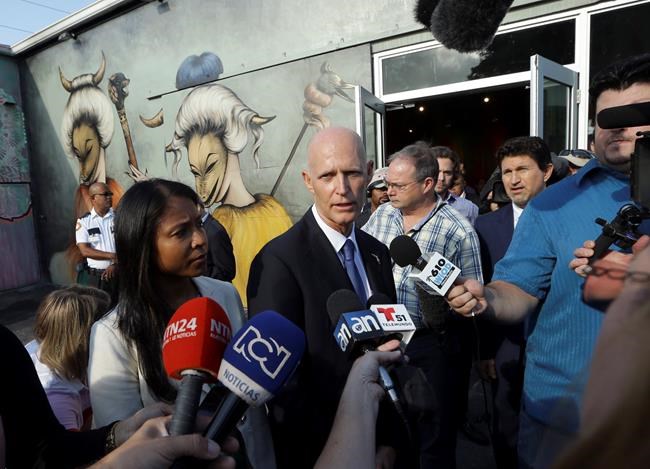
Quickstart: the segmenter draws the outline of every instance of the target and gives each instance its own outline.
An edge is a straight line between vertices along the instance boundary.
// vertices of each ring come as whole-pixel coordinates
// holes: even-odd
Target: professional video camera
[[[611,245],[615,244],[623,249],[629,249],[638,239],[641,235],[638,229],[644,219],[650,218],[650,147],[650,131],[636,133],[640,137],[636,140],[634,152],[631,157],[631,198],[637,205],[627,204],[620,208],[614,219],[609,223],[601,218],[594,220],[603,227],[602,232],[595,242],[594,254],[590,260],[590,264],[601,258]],[[634,127],[650,125],[650,101],[605,109],[597,115],[598,125],[603,129]]]
[[[603,227],[600,235],[595,241],[594,253],[589,262],[591,271],[584,285],[583,294],[584,301],[593,306],[604,311],[612,300],[617,297],[623,286],[624,280],[628,274],[628,260],[619,256],[606,255],[612,243],[625,250],[630,249],[641,236],[639,228],[644,219],[650,218],[650,182],[647,178],[650,174],[650,132],[638,132],[634,151],[631,157],[631,197],[635,204],[630,203],[621,207],[611,223],[599,217],[594,221]],[[650,125],[650,102],[609,108],[600,112],[597,117],[598,125],[602,128],[623,128]]]

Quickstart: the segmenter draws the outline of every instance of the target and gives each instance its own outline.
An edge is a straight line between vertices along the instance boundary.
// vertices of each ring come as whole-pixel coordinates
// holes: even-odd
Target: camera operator
[[[460,314],[469,315],[485,313],[501,321],[520,321],[530,314],[533,326],[528,339],[518,447],[520,467],[548,467],[560,451],[573,437],[578,428],[584,371],[589,366],[595,343],[603,323],[603,313],[582,302],[581,291],[583,280],[567,268],[575,249],[588,239],[596,239],[600,230],[594,220],[599,216],[610,220],[624,203],[629,202],[629,182],[630,158],[638,131],[650,130],[650,126],[636,128],[602,129],[597,126],[595,130],[595,148],[598,159],[588,163],[576,176],[562,180],[539,195],[524,210],[506,256],[496,267],[492,282],[487,287],[474,280],[464,279],[447,294],[448,303]],[[620,61],[605,68],[593,78],[590,94],[596,113],[606,108],[650,100],[650,53]]]

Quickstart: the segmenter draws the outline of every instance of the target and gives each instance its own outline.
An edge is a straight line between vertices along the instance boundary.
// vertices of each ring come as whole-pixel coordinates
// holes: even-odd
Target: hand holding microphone
[[[410,275],[418,286],[431,295],[436,295],[445,296],[460,273],[460,268],[455,265],[439,253],[434,252],[428,261],[422,257],[421,250],[415,241],[409,236],[405,235],[401,235],[393,239],[389,248],[391,256],[400,267],[413,266],[414,273]]]
[[[327,301],[327,309],[331,322],[336,325],[333,334],[341,350],[350,358],[355,358],[363,354],[373,351],[382,344],[392,339],[401,339],[402,335],[393,331],[386,330],[381,326],[388,318],[381,319],[381,313],[366,309],[360,303],[357,294],[350,290],[338,290],[331,294]],[[398,413],[408,426],[408,421],[398,397],[393,381],[385,367],[378,366],[379,382]],[[410,333],[412,334],[415,329],[409,316],[408,320],[411,324]]]
[[[214,413],[210,422],[202,434],[213,441],[221,444],[235,428],[249,407],[259,407],[275,396],[295,372],[304,352],[305,346],[305,338],[303,332],[289,320],[274,311],[265,311],[256,315],[240,329],[226,348],[218,373],[218,380],[229,390]],[[185,458],[175,461],[174,468],[196,466],[199,462]]]
[[[467,317],[473,317],[482,313],[487,309],[488,304],[485,295],[485,289],[483,284],[477,280],[470,278],[459,277],[455,282],[454,286],[450,289],[445,297],[450,307],[457,313]]]

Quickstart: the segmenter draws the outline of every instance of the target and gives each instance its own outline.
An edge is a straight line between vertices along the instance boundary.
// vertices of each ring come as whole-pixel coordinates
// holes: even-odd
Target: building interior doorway
[[[449,146],[459,154],[465,165],[467,184],[479,190],[495,168],[496,164],[494,157],[496,149],[508,138],[530,134],[530,92],[527,82],[504,87],[483,89],[388,104],[385,117],[385,153],[386,157],[413,142],[423,140],[434,145]]]

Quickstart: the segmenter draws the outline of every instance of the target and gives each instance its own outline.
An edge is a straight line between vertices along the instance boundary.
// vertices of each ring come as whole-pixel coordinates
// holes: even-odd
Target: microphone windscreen
[[[390,304],[394,301],[387,295],[383,293],[379,292],[375,293],[368,299],[367,304],[367,308],[369,308],[374,305]]]
[[[618,106],[604,109],[598,113],[597,118],[598,126],[603,129],[622,128],[636,127],[650,125],[650,102],[635,103],[623,106]]]
[[[348,289],[341,289],[332,293],[328,298],[326,304],[326,308],[332,324],[336,325],[341,315],[348,312],[364,310],[365,309],[356,293]]]
[[[429,29],[431,26],[431,18],[435,8],[439,2],[439,0],[417,0],[415,10],[414,8],[415,19]]]
[[[162,350],[162,356],[165,369],[168,375],[177,379],[182,379],[181,372],[185,370],[199,370],[207,373],[216,381],[224,350],[232,335],[230,322],[223,308],[212,299],[204,297],[200,297],[188,301],[179,307],[170,320],[164,334]]]
[[[485,49],[490,45],[499,26],[514,0],[441,0],[433,12],[431,20],[431,30],[435,38],[448,48],[463,52],[471,52]]]
[[[226,349],[219,371],[219,381],[236,395],[252,406],[260,406],[277,393],[297,368],[305,348],[305,338],[303,332],[289,320],[274,311],[265,311],[256,315],[241,328]]]
[[[410,237],[406,235],[400,235],[393,239],[389,248],[390,254],[394,261],[401,267],[405,267],[409,265],[415,265],[421,256],[421,250],[415,241]]]

